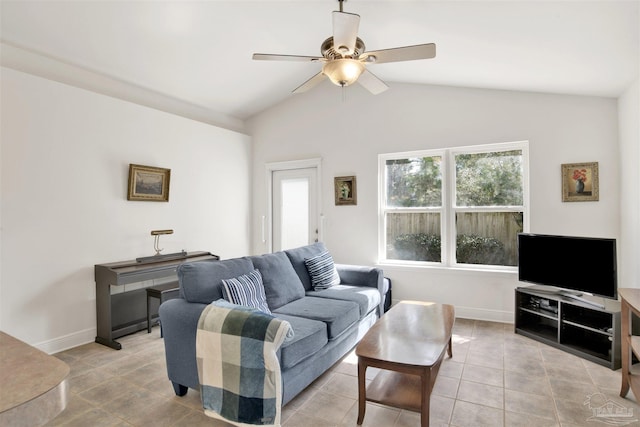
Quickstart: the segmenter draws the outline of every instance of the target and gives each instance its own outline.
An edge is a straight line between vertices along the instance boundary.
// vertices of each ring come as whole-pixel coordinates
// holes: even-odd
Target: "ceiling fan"
[[[332,12],[333,26],[333,36],[326,39],[321,45],[321,57],[313,56],[271,54],[253,53],[253,60],[261,60],[323,62],[323,66],[321,71],[293,90],[293,93],[301,93],[310,89],[328,77],[334,84],[345,87],[357,82],[374,94],[378,94],[388,89],[387,84],[377,77],[365,67],[369,64],[394,62],[424,59],[429,59],[435,57],[435,44],[431,43],[366,52],[364,42],[358,37],[359,15],[343,11],[343,0],[339,0],[340,10]]]

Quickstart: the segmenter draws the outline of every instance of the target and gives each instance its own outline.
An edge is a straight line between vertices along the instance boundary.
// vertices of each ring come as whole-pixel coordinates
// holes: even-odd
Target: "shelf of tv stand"
[[[582,301],[551,292],[538,286],[518,287],[515,293],[515,332],[615,370],[621,367],[620,308],[620,301],[588,296],[584,296]],[[590,300],[598,305],[590,305]]]

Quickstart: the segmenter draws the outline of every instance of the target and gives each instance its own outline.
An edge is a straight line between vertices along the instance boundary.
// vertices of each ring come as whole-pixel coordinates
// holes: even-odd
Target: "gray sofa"
[[[283,404],[287,403],[351,350],[384,311],[385,298],[389,285],[379,268],[335,264],[341,283],[322,290],[314,290],[305,260],[321,254],[327,249],[321,242],[311,245],[275,253],[216,261],[204,261],[181,264],[177,270],[180,287],[180,298],[167,301],[160,306],[159,312],[165,346],[167,371],[177,396],[184,396],[189,388],[200,389],[196,360],[196,331],[200,314],[209,303],[223,297],[222,280],[234,278],[258,270],[262,277],[268,306],[274,316],[290,322],[295,336],[283,344],[278,353],[283,381]]]

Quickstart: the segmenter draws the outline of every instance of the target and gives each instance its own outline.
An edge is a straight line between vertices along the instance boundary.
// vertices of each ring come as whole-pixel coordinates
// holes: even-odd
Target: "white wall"
[[[307,93],[295,96],[249,120],[246,126],[253,138],[254,178],[253,182],[254,208],[252,224],[258,231],[260,217],[266,214],[264,163],[318,157],[322,158],[323,213],[326,218],[324,240],[337,262],[374,265],[377,261],[377,184],[377,155],[381,153],[526,140],[530,141],[531,232],[620,238],[620,198],[617,107],[616,99],[513,92],[393,83],[388,91],[374,97],[357,85],[347,88],[343,102],[340,90],[326,82]],[[485,273],[428,268],[411,269],[383,266],[386,275],[393,280],[393,299],[420,299],[455,304],[459,316],[511,322],[513,314],[514,287],[519,285],[515,273]],[[600,179],[600,202],[561,202],[561,164],[599,161]],[[333,206],[333,177],[342,175],[357,175],[358,206]],[[252,249],[257,253],[266,251],[255,232]]]
[[[627,287],[640,288],[640,236],[640,101],[640,80],[636,81],[618,100],[620,139],[620,149],[621,227],[619,266],[619,287]]]
[[[7,68],[2,68],[1,165],[1,228],[0,329],[49,353],[94,340],[96,327],[94,264],[131,259],[154,254],[151,229],[174,229],[175,234],[160,238],[164,253],[205,250],[226,258],[248,254],[250,249],[249,232],[250,190],[250,140],[248,136],[37,77]],[[129,162],[172,169],[169,203],[126,201]]]

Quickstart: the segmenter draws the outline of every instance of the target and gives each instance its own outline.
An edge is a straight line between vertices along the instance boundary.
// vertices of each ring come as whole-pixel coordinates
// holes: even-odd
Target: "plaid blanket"
[[[231,304],[223,300],[218,300],[207,306],[199,318],[196,340],[196,353],[199,379],[201,386],[201,396],[206,415],[223,420],[237,426],[260,425],[280,426],[282,401],[282,385],[280,367],[276,352],[285,340],[293,336],[293,331],[289,323],[252,308]]]

